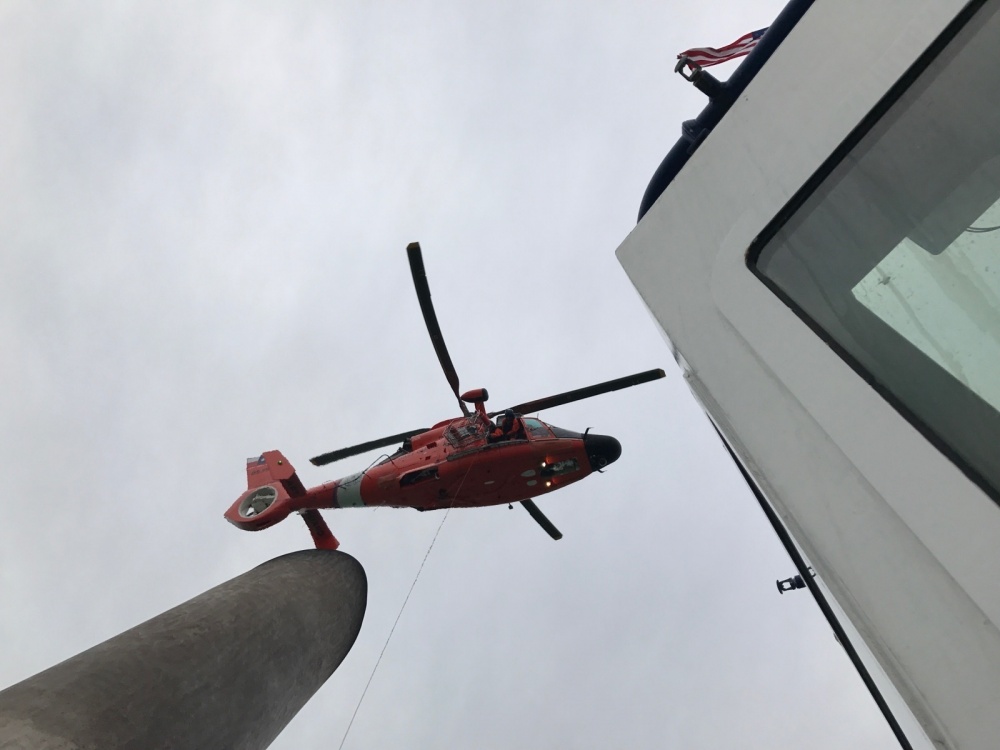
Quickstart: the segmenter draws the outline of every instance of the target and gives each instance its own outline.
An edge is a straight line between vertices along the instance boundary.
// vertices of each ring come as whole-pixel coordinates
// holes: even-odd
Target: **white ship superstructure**
[[[791,3],[753,52],[671,151],[649,187],[638,225],[617,251],[620,261],[669,340],[685,377],[779,528],[794,540],[933,742],[941,748],[993,748],[1000,739],[1000,64],[1000,0],[968,3],[955,0],[818,0]]]

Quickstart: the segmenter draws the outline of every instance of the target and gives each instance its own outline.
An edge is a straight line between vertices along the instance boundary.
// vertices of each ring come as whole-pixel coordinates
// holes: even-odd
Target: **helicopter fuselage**
[[[407,256],[421,314],[448,385],[458,402],[463,416],[442,421],[428,429],[409,430],[314,456],[310,463],[320,466],[403,442],[401,447],[358,473],[307,490],[286,458],[279,451],[269,451],[247,461],[248,489],[226,510],[225,518],[239,528],[252,531],[270,527],[294,512],[300,513],[318,548],[334,550],[340,545],[321,516],[320,509],[355,507],[406,507],[422,510],[520,503],[549,536],[557,540],[563,536],[531,499],[580,480],[618,459],[622,447],[614,437],[567,431],[523,414],[534,413],[665,377],[662,369],[650,370],[516,404],[500,411],[487,412],[485,404],[489,397],[486,387],[460,392],[458,374],[449,353],[434,309],[419,242],[407,245]],[[495,424],[491,418],[503,414],[503,419]]]
[[[521,417],[522,428],[517,434],[497,437],[490,421],[477,414],[447,420],[409,439],[397,452],[382,458],[364,471],[306,490],[285,457],[273,450],[247,462],[248,488],[224,515],[233,525],[249,530],[260,530],[279,522],[293,512],[314,509],[385,506],[414,508],[421,511],[458,507],[478,507],[519,502],[546,494],[579,480],[615,461],[622,451],[619,442],[610,436],[576,433],[549,425],[535,418]]]

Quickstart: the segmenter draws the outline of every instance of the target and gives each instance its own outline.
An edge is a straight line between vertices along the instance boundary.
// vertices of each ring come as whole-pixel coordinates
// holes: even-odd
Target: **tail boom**
[[[280,451],[266,451],[258,457],[247,460],[247,489],[230,507],[224,514],[225,519],[242,530],[257,531],[277,524],[294,512],[300,513],[309,529],[315,545],[319,549],[337,550],[339,544],[320,514],[318,508],[333,507],[338,487],[336,483],[307,490],[292,465]]]

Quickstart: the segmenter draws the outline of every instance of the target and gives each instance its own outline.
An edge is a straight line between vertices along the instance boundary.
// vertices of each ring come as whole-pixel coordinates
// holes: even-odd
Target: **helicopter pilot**
[[[522,421],[511,409],[506,409],[502,419],[490,434],[490,438],[492,442],[497,442],[516,439],[524,436],[524,429]]]

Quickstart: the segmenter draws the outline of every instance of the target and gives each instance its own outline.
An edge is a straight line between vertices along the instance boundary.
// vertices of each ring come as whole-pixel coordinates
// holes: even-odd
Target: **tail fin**
[[[254,531],[269,527],[283,520],[294,510],[301,507],[293,501],[308,494],[290,462],[278,451],[267,451],[258,457],[247,459],[247,477],[248,489],[236,501],[224,515],[229,522],[243,529]],[[336,550],[339,546],[338,540],[333,536],[318,510],[310,507],[299,511],[311,533],[315,546],[319,549]]]
[[[247,459],[247,477],[249,490],[276,482],[280,482],[290,497],[297,497],[305,494],[306,490],[291,464],[280,451],[265,451],[260,457]]]
[[[279,451],[267,451],[259,457],[247,460],[247,474],[248,488],[223,515],[229,522],[243,529],[254,531],[269,527],[281,521],[296,509],[293,499],[306,495],[306,491],[294,468]]]

